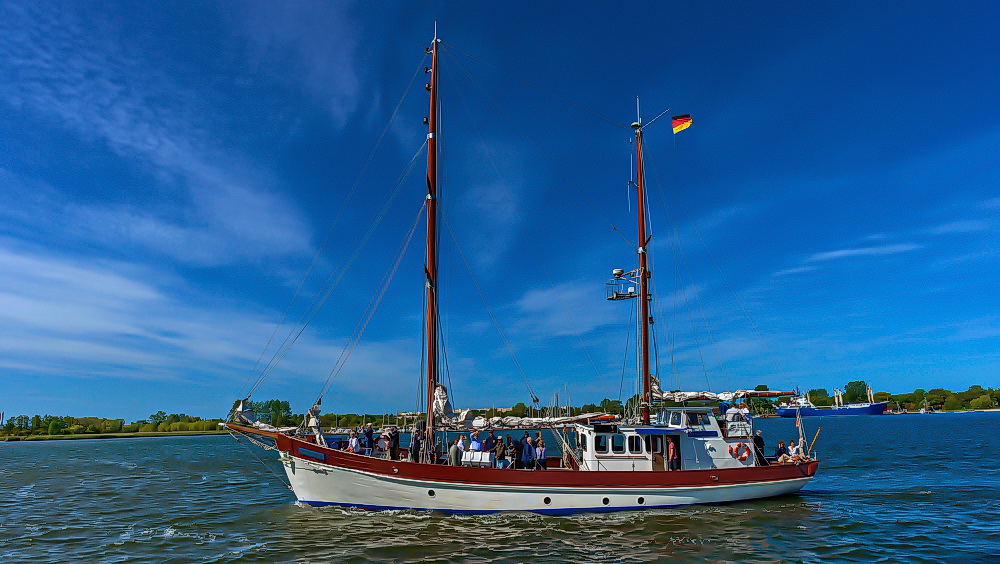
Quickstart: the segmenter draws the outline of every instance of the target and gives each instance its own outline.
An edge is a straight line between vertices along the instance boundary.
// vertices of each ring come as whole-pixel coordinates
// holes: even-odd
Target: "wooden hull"
[[[386,460],[323,448],[295,438],[277,435],[275,439],[285,471],[300,502],[317,506],[327,505],[370,510],[404,509],[429,510],[450,513],[485,513],[521,511],[551,514],[637,510],[699,504],[724,503],[790,494],[802,488],[816,472],[819,463],[667,472],[653,471],[578,471],[565,469],[527,470],[457,467]]]

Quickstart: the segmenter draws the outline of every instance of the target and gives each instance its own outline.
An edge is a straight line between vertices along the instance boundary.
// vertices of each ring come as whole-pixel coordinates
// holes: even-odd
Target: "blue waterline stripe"
[[[421,508],[373,505],[316,501],[298,500],[302,503],[316,507],[332,506],[347,509],[355,509],[371,511],[388,511],[392,510],[399,511],[407,510],[416,511],[427,511],[444,514],[467,515],[483,515],[501,513],[531,513],[556,516],[561,515],[568,515],[580,513],[605,513],[621,511],[633,511],[655,509],[665,509],[687,507],[694,504],[645,505],[629,506],[605,506],[585,508],[507,510],[466,510]],[[734,502],[706,502],[698,505],[723,505]]]

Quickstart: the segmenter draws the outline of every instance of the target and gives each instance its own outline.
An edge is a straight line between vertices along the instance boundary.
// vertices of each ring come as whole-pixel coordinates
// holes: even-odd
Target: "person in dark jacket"
[[[536,457],[534,441],[528,436],[527,442],[523,447],[521,455],[521,459],[522,467],[526,469],[534,469]]]
[[[368,423],[365,427],[363,434],[364,438],[364,442],[363,446],[366,450],[365,454],[371,454],[371,452],[374,447],[374,431],[371,423]]]
[[[765,442],[762,436],[762,431],[758,429],[753,439],[755,460],[758,466],[770,465],[766,459],[764,454]]]
[[[422,440],[422,435],[415,427],[411,435],[411,439],[409,447],[409,453],[410,461],[415,462],[420,462],[420,452]]]
[[[399,455],[400,441],[398,428],[394,427],[387,432],[389,457],[393,461],[399,460]]]

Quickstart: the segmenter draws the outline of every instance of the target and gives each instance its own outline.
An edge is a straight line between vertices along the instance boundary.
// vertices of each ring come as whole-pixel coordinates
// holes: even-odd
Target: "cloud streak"
[[[895,244],[879,246],[845,249],[816,253],[807,257],[806,262],[819,262],[856,257],[879,256],[889,255],[909,252],[923,248],[923,245],[906,243],[904,244]]]

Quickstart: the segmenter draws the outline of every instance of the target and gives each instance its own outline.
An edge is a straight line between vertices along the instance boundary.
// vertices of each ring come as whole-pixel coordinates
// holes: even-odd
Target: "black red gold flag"
[[[676,134],[690,126],[692,122],[691,116],[688,114],[684,114],[686,115],[674,116],[672,117],[672,121],[673,133]]]

